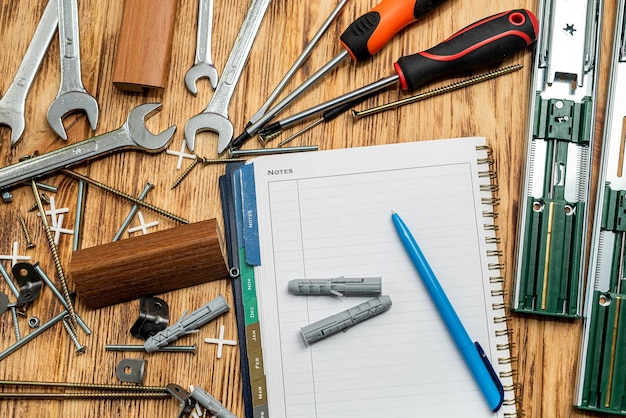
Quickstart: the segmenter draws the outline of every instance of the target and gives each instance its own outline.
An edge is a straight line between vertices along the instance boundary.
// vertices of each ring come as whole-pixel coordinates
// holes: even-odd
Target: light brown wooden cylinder
[[[93,309],[182,288],[214,280],[229,278],[228,268],[220,246],[221,238],[216,219],[211,219],[203,221],[79,250],[73,253],[70,264],[69,275],[75,287],[79,300],[88,308]]]
[[[122,91],[141,92],[151,88],[165,88],[167,81],[176,12],[177,0],[125,0],[123,14],[115,54],[112,81],[115,87]]]

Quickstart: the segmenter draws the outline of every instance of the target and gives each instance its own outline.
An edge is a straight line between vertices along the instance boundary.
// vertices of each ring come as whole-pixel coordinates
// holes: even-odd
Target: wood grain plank
[[[485,136],[494,150],[500,199],[498,223],[509,294],[512,286],[521,176],[523,172],[531,63],[528,52],[510,60],[525,64],[522,70],[479,85],[355,121],[346,114],[299,137],[292,145],[317,144],[323,149],[477,135]],[[114,367],[123,357],[142,358],[148,361],[144,383],[150,385],[201,385],[238,416],[243,416],[238,347],[225,347],[223,357],[217,360],[215,346],[203,343],[203,338],[216,336],[220,325],[226,325],[226,338],[236,338],[236,322],[232,311],[202,328],[199,334],[184,337],[179,344],[197,344],[197,355],[168,353],[111,353],[104,350],[106,343],[138,344],[128,331],[138,316],[138,300],[89,311],[78,296],[75,308],[94,332],[90,336],[78,333],[88,352],[78,357],[60,323],[0,363],[0,378],[116,383]],[[124,0],[103,1],[79,2],[83,85],[99,102],[101,116],[96,132],[91,132],[85,117],[78,113],[64,119],[70,143],[119,128],[132,108],[145,102],[162,102],[162,110],[145,123],[155,134],[174,124],[178,128],[168,149],[179,151],[184,140],[183,128],[187,120],[205,108],[213,95],[207,80],[199,80],[197,98],[185,91],[184,74],[193,63],[196,35],[197,2],[178,1],[167,84],[163,90],[140,93],[121,93],[111,83]],[[587,417],[592,415],[573,408],[581,324],[513,315],[511,319],[521,409],[530,417]],[[276,85],[337,2],[322,0],[314,3],[272,1],[229,107],[229,116],[238,134]],[[145,200],[195,222],[216,218],[221,225],[221,210],[217,180],[223,172],[223,165],[197,166],[177,189],[169,189],[180,173],[175,156],[164,153],[152,155],[126,151],[76,167],[77,171],[135,196],[149,180],[156,186]],[[363,63],[344,62],[283,113],[284,117],[394,73],[392,65],[400,56],[428,48],[468,24],[505,8],[537,8],[535,0],[500,2],[477,0],[470,3],[452,0],[401,33],[374,58]],[[0,165],[5,166],[34,151],[45,152],[67,145],[48,128],[45,113],[59,89],[58,39],[53,41],[26,103],[26,129],[23,140],[15,147],[9,147],[10,129],[0,126]],[[177,416],[179,405],[173,400],[155,401],[0,401],[0,416],[23,416],[34,413],[42,417],[132,417]],[[30,188],[15,188],[13,204],[0,204],[0,254],[8,254],[17,240],[20,254],[30,255],[56,283],[53,262],[36,213],[27,211],[34,201]],[[0,92],[6,92],[45,5],[45,0],[32,0],[0,4],[0,21],[5,48],[0,51]],[[82,248],[109,243],[131,206],[95,188],[87,187]],[[378,3],[374,0],[350,1],[281,96],[286,94],[340,51],[337,39],[349,22]],[[220,75],[250,2],[234,0],[215,4],[212,56]],[[221,294],[233,305],[230,280],[220,280],[158,295],[168,302],[173,320]],[[59,187],[53,196],[58,207],[69,207],[63,226],[74,225],[77,181],[60,174],[47,177],[45,182]],[[25,321],[32,315],[46,321],[61,311],[61,306],[46,290],[19,321],[23,334],[30,331]],[[606,0],[601,60],[609,60],[615,0]],[[208,132],[197,135],[196,154],[210,158],[216,157],[216,135]],[[596,142],[600,135],[609,65],[601,65]],[[72,254],[72,236],[62,235],[58,246],[62,264],[67,270]],[[368,100],[367,105],[380,104],[410,95],[394,88]],[[15,342],[10,316],[4,315],[0,324],[0,337],[5,346]],[[18,215],[23,215],[37,248],[27,249],[18,224]],[[160,221],[154,232],[175,228],[177,223],[143,211],[146,221]],[[260,144],[253,138],[243,149],[257,148]],[[428,89],[453,80],[439,80]],[[284,133],[289,135],[301,126],[296,126]],[[0,291],[10,292],[1,281]],[[182,170],[192,162],[185,158]]]

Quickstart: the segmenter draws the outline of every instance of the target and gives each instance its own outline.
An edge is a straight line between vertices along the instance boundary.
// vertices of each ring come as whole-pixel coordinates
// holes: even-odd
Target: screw
[[[58,192],[58,188],[55,186],[50,185],[43,183],[37,182],[37,187],[42,190],[48,191],[53,193],[57,193]]]
[[[517,64],[515,65],[492,71],[462,80],[462,81],[450,84],[422,93],[400,100],[383,105],[360,111],[352,110],[353,121],[356,121],[364,117],[379,113],[387,110],[394,109],[404,105],[420,101],[469,86],[484,81],[518,70],[524,65]]]
[[[37,261],[33,266],[46,285],[50,288],[53,293],[66,309],[68,309],[67,302],[63,296],[52,282],[50,278],[46,274],[41,267]],[[92,333],[90,329],[84,322],[78,314],[77,319],[78,324],[83,330],[88,336]],[[0,273],[2,272],[0,269]]]
[[[72,328],[69,322],[69,315],[65,316],[62,320],[64,326],[70,338],[74,344],[76,349],[75,352],[78,354],[84,354],[86,347],[81,344],[78,339],[76,334]]]
[[[16,335],[16,341],[20,342],[21,338],[21,335],[18,320],[16,308],[17,307],[13,306],[11,308],[12,319],[13,318],[15,337]]]
[[[247,160],[240,158],[231,158],[213,159],[209,159],[202,157],[197,156],[194,160],[172,184],[171,189],[176,188],[190,173],[197,164],[201,162],[204,165],[224,163],[233,162],[242,162]]]
[[[196,156],[194,160],[181,174],[174,182],[171,187],[171,189],[173,189],[177,187],[190,173],[197,165],[201,160],[201,157]]]
[[[168,393],[166,387],[154,386],[141,386],[121,385],[111,384],[89,383],[61,382],[29,381],[7,380],[0,380],[0,386],[40,387],[51,388],[61,388],[81,390],[95,390],[112,391],[135,392],[139,393],[143,392],[162,393]]]
[[[48,223],[46,214],[43,207],[35,181],[31,179],[31,184],[42,222],[47,241],[52,254],[54,263],[58,278],[62,288],[64,298],[67,304],[67,309],[70,315],[71,321],[69,324],[74,332],[76,328],[75,326],[77,322],[76,318],[76,314],[67,284],[67,280],[65,276],[55,242],[50,227]]]
[[[26,241],[26,248],[33,248],[36,246],[35,245],[32,241],[31,237],[29,233],[26,225],[25,220],[21,214],[18,219],[19,219],[20,225]]]
[[[67,169],[63,169],[62,172],[67,175],[84,181],[92,185],[133,203],[150,210],[167,218],[183,224],[188,224],[189,221],[162,209],[134,197],[83,175]]]
[[[43,399],[52,400],[75,399],[162,399],[171,398],[170,393],[152,392],[137,392],[129,391],[123,392],[77,392],[55,393],[34,393],[18,392],[10,393],[6,392],[0,393],[0,399]]]
[[[43,192],[40,196],[40,200],[44,203],[48,204],[50,201],[49,196],[48,196],[44,193]],[[31,212],[38,209],[38,203],[36,202],[27,210],[30,212]]]

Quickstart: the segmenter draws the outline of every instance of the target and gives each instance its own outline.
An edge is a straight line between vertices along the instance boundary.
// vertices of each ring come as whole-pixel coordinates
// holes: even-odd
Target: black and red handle
[[[342,46],[347,50],[353,59],[359,61],[371,57],[381,50],[400,30],[419,19],[442,4],[446,0],[384,0],[375,7],[352,23],[343,33],[340,38]]]
[[[517,9],[490,16],[466,27],[439,44],[427,50],[411,55],[401,57],[394,65],[396,71],[400,78],[401,88],[412,90],[430,82],[437,78],[458,72],[469,71],[497,63],[509,56],[522,50],[535,42],[538,32],[538,21],[533,13],[525,9]]]

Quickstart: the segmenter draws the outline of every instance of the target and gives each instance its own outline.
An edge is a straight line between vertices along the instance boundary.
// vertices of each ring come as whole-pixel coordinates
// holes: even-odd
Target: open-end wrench
[[[117,151],[126,150],[137,150],[152,153],[161,151],[167,147],[176,129],[175,125],[156,135],[147,130],[144,121],[160,108],[161,103],[150,103],[137,106],[130,112],[125,123],[119,129],[72,144],[48,153],[33,157],[0,169],[0,190],[27,180],[42,176],[63,168]]]
[[[199,78],[208,78],[211,85],[215,90],[218,80],[218,73],[212,61],[211,50],[212,20],[213,22],[213,0],[199,0],[199,5],[197,27],[197,38],[195,58],[195,62],[185,75],[185,83],[187,88],[193,95],[197,95],[197,88],[196,83]]]
[[[42,61],[48,49],[57,28],[58,21],[57,0],[49,0],[21,63],[11,84],[0,101],[0,125],[7,125],[11,130],[11,146],[15,146],[21,138],[25,128],[25,105],[26,99]]]
[[[91,127],[94,131],[97,125],[99,109],[96,99],[87,93],[82,83],[81,72],[78,15],[78,7],[77,0],[58,0],[58,21],[61,69],[61,82],[59,92],[49,108],[47,114],[47,120],[52,129],[63,139],[68,140],[62,121],[63,115],[83,110],[86,114]]]
[[[218,145],[218,153],[222,153],[231,141],[234,129],[232,124],[228,118],[228,107],[238,81],[269,4],[271,0],[252,0],[251,4],[239,32],[213,96],[207,108],[201,113],[193,117],[185,125],[185,140],[188,148],[193,152],[195,144],[195,138],[196,132],[205,131],[213,131],[219,134]]]

